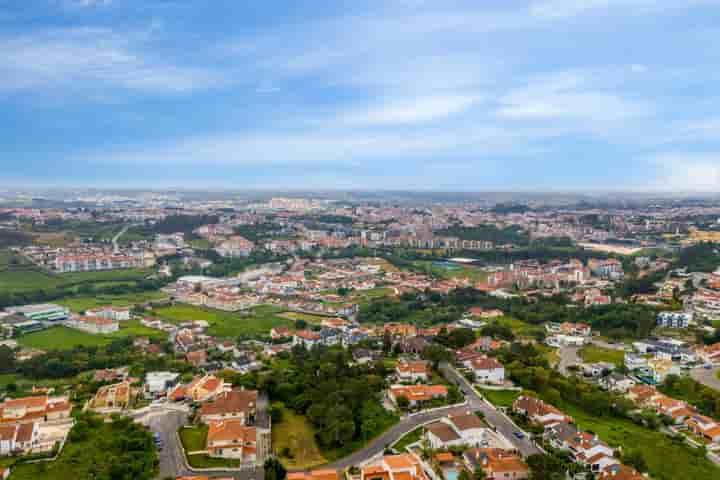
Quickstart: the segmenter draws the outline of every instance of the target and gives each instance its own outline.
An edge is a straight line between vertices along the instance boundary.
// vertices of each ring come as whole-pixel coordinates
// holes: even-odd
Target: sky
[[[587,191],[716,192],[720,185],[720,0],[380,0],[245,1],[223,0],[0,0],[0,183],[6,186],[169,187],[252,189],[318,189],[482,191]]]

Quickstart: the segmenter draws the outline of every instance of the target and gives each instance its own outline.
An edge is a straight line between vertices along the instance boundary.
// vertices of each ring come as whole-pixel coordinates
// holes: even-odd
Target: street
[[[720,370],[720,366],[713,366],[712,370],[701,367],[690,370],[690,374],[693,379],[702,384],[710,388],[720,391],[720,380],[717,375]]]
[[[440,365],[440,369],[446,376],[450,380],[454,381],[461,389],[470,403],[471,408],[475,411],[481,411],[485,416],[485,421],[514,444],[523,457],[532,455],[542,453],[540,449],[529,439],[527,435],[520,440],[513,434],[521,429],[494,407],[487,402],[477,393],[468,380],[449,364],[444,363]]]

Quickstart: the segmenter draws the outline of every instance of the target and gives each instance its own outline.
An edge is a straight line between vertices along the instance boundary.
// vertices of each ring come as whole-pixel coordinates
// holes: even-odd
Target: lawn
[[[627,450],[639,449],[647,462],[651,477],[656,480],[701,479],[720,478],[720,467],[716,466],[706,459],[702,453],[682,443],[676,442],[666,435],[658,431],[654,431],[638,426],[630,421],[611,417],[599,417],[591,415],[571,404],[559,404],[555,406],[574,418],[580,428],[597,433],[602,440],[613,446],[621,446]]]
[[[579,354],[583,361],[583,362],[588,363],[605,362],[612,363],[619,366],[624,364],[624,351],[603,348],[592,345],[588,345],[579,350]]]
[[[153,314],[172,323],[180,323],[193,320],[204,320],[211,324],[207,334],[223,338],[235,338],[239,336],[250,336],[257,337],[269,335],[270,328],[282,326],[289,327],[293,326],[293,321],[278,315],[284,309],[273,306],[259,306],[242,313],[234,313],[202,308],[189,305],[176,304],[176,305],[154,309]]]
[[[514,401],[522,392],[518,390],[496,390],[484,389],[479,387],[478,390],[489,402],[496,406],[503,407],[510,407]]]
[[[298,415],[291,410],[282,408],[282,421],[272,424],[272,445],[275,453],[286,467],[290,469],[306,469],[327,463],[316,443],[314,429],[304,416]]]
[[[397,441],[393,446],[394,450],[401,453],[405,451],[406,447],[420,440],[422,436],[423,432],[423,427],[419,427],[406,434]]]
[[[444,279],[457,278],[457,279],[466,278],[474,282],[483,282],[487,280],[488,274],[486,271],[478,267],[467,265],[453,264],[441,265],[440,263],[432,261],[416,261],[412,263],[417,267],[436,276]]]
[[[239,460],[226,459],[220,458],[212,458],[205,454],[197,454],[189,455],[190,452],[204,451],[206,447],[206,442],[208,427],[204,425],[190,428],[181,428],[179,431],[180,438],[186,453],[190,466],[196,468],[217,468],[236,467],[240,464]]]
[[[158,291],[153,291],[149,292],[143,292],[115,295],[97,295],[90,297],[82,296],[74,297],[70,297],[57,301],[56,303],[66,306],[75,312],[81,312],[90,309],[110,305],[120,307],[128,307],[154,300],[158,300],[166,297],[166,295]]]
[[[27,334],[17,338],[19,344],[26,347],[44,350],[69,350],[77,346],[102,346],[110,343],[111,339],[108,337],[100,335],[95,335],[63,326],[58,326],[44,330]]]
[[[140,320],[132,319],[131,320],[120,322],[120,330],[109,335],[107,337],[116,338],[120,338],[129,336],[136,337],[146,337],[160,339],[166,339],[168,335],[166,332],[159,330],[147,327],[141,324]]]

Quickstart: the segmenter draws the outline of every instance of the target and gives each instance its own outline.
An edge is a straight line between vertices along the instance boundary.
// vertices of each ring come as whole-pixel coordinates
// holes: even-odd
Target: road
[[[115,235],[112,239],[113,249],[115,252],[119,251],[119,247],[118,243],[117,243],[120,237],[129,229],[130,225],[125,225],[122,230]]]
[[[582,362],[582,361],[578,354],[579,347],[574,347],[567,346],[559,348],[558,354],[560,359],[557,366],[558,369],[561,374],[566,375],[567,373],[567,369],[570,365],[574,365]]]
[[[597,339],[592,339],[591,342],[594,345],[598,347],[612,350],[625,351],[626,349],[626,345],[618,343],[619,344],[613,344]]]
[[[540,449],[533,443],[527,435],[521,439],[519,439],[513,435],[520,430],[510,419],[501,413],[493,406],[484,400],[476,391],[467,379],[450,365],[446,363],[440,364],[440,370],[445,374],[448,379],[455,382],[464,393],[474,411],[481,411],[485,417],[485,421],[510,441],[514,444],[523,457],[542,453]]]
[[[720,380],[717,375],[720,370],[720,366],[715,366],[711,369],[706,369],[701,367],[690,370],[690,374],[693,379],[702,384],[706,386],[714,389],[720,391]]]
[[[194,472],[186,467],[182,450],[182,446],[178,440],[177,431],[188,422],[187,413],[171,409],[161,408],[147,413],[136,419],[147,426],[154,434],[158,432],[165,448],[158,452],[160,462],[158,479],[173,478],[181,476],[203,475],[212,478],[220,477],[241,480],[258,480],[263,477],[261,470],[230,471],[220,470]]]

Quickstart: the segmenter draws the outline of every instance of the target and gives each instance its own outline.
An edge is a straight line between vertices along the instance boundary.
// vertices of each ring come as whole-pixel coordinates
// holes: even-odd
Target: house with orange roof
[[[379,461],[365,466],[361,469],[360,480],[428,480],[424,471],[418,458],[411,454],[407,453],[404,454],[383,456]]]
[[[504,367],[497,359],[483,355],[470,360],[470,366],[475,376],[476,381],[480,383],[502,385],[505,380],[505,371]]]
[[[703,347],[698,349],[697,352],[699,358],[706,363],[711,363],[715,364],[720,363],[720,342],[714,344]]]
[[[306,472],[289,472],[287,475],[287,480],[339,480],[339,476],[337,470],[331,469],[319,469]]]
[[[196,367],[199,367],[203,365],[207,364],[207,352],[203,350],[194,350],[196,351],[191,351],[186,354],[186,361]]]
[[[648,385],[641,384],[630,388],[626,396],[630,400],[637,405],[642,406],[646,405],[649,402],[656,396],[660,394],[655,387]]]
[[[0,404],[0,424],[9,423],[43,422],[51,420],[55,420],[69,418],[72,408],[67,397],[51,397],[44,395],[42,396],[35,396],[12,399],[8,399]]]
[[[406,382],[427,381],[429,377],[430,369],[429,362],[422,360],[418,360],[416,361],[400,361],[396,366],[396,374],[399,380]]]
[[[704,415],[694,414],[685,419],[684,423],[688,428],[691,431],[695,434],[711,442],[720,443],[720,424],[713,419]]]
[[[527,416],[529,420],[546,428],[557,424],[566,423],[572,423],[573,419],[555,407],[537,398],[528,396],[520,396],[512,403],[512,410],[516,413]]]
[[[234,389],[229,391],[225,391],[221,393],[212,400],[202,404],[199,410],[199,415],[201,422],[206,423],[227,419],[234,419],[239,420],[245,425],[253,423],[256,415],[258,396],[258,392],[254,390]]]
[[[23,423],[21,424],[0,425],[0,456],[4,456],[14,454],[24,454],[29,453],[36,444],[38,440],[39,430],[37,423]]]
[[[124,381],[116,384],[101,386],[93,398],[89,403],[88,407],[93,410],[101,412],[120,410],[129,408],[132,394],[132,387],[128,381]]]
[[[0,480],[7,480],[9,477],[11,473],[11,468],[9,467],[0,467]]]
[[[620,464],[612,465],[606,468],[602,471],[596,474],[596,478],[602,480],[646,480],[648,479],[633,468]]]
[[[464,452],[463,457],[464,462],[470,471],[476,471],[480,469],[485,473],[487,479],[492,480],[508,479],[519,480],[523,480],[529,478],[530,471],[528,466],[524,463],[519,455],[513,452],[501,449],[491,448],[474,448]]]
[[[221,379],[209,374],[202,377],[195,377],[188,385],[178,385],[168,396],[171,400],[176,401],[188,400],[198,402],[202,402],[207,401],[219,395],[226,390],[226,385]]]
[[[228,419],[230,420],[213,421],[209,422],[206,447],[209,456],[221,458],[238,459],[245,463],[262,464],[266,459],[269,449],[269,443],[259,442],[257,432],[255,427],[245,425],[239,419]]]
[[[388,333],[392,337],[398,337],[402,338],[409,337],[413,337],[417,335],[417,328],[410,324],[392,323],[388,323],[384,325],[383,330],[384,333]]]
[[[429,385],[419,384],[406,386],[400,385],[392,385],[388,391],[388,398],[397,406],[399,397],[403,397],[408,400],[411,407],[417,406],[434,399],[439,398],[446,398],[449,390],[443,385]]]

